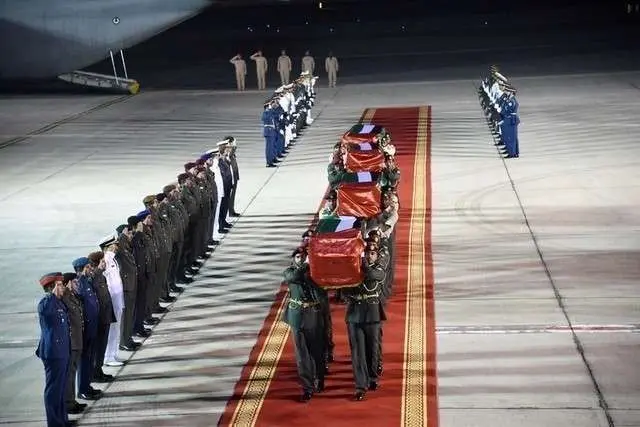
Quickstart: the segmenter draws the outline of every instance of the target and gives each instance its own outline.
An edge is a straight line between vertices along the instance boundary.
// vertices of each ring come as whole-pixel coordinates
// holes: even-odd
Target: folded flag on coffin
[[[335,216],[327,216],[319,219],[316,227],[316,233],[330,233],[339,232],[360,227],[360,221],[358,218],[351,216]]]
[[[353,228],[342,231],[329,233],[317,234],[309,239],[308,256],[311,278],[319,287],[328,288],[352,287],[359,285],[363,279],[363,273],[361,265],[365,244],[359,229]]]
[[[351,216],[359,218],[370,218],[379,214],[381,210],[382,197],[380,187],[374,182],[366,183],[342,183],[338,185],[336,189],[337,197],[337,214],[340,216]]]
[[[374,138],[380,138],[387,134],[387,132],[385,128],[381,126],[373,124],[368,123],[364,124],[356,124],[348,131],[342,136],[342,143],[354,143],[369,142],[374,141]]]

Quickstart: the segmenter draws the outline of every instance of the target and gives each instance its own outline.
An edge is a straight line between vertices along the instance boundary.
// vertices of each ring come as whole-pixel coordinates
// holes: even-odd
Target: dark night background
[[[340,61],[339,83],[460,78],[476,78],[490,63],[498,63],[510,76],[638,69],[640,14],[627,14],[625,1],[525,0],[338,1],[324,1],[320,10],[317,1],[272,1],[268,2],[235,0],[212,6],[199,16],[126,51],[129,75],[141,82],[142,89],[233,89],[235,85],[232,65],[227,60],[237,52],[244,54],[248,66],[247,87],[255,87],[255,66],[247,56],[261,48],[269,61],[268,85],[277,86],[276,60],[281,48],[286,48],[294,63],[294,73],[299,72],[300,59],[308,48],[315,58],[320,77],[324,76],[324,58],[331,49]],[[86,69],[112,75],[111,62],[105,60]]]

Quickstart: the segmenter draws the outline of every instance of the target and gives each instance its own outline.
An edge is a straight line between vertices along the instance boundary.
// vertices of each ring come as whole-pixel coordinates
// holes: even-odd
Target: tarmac
[[[640,147],[636,136],[640,128],[640,70],[597,69],[594,54],[582,55],[594,68],[580,66],[542,75],[504,70],[518,89],[521,118],[519,159],[501,159],[481,112],[474,86],[486,68],[464,64],[447,67],[453,77],[421,76],[417,69],[394,82],[340,82],[335,90],[320,86],[312,123],[278,169],[265,168],[259,114],[269,91],[191,90],[154,90],[134,96],[59,94],[0,97],[0,293],[0,424],[43,426],[43,369],[34,352],[38,337],[36,306],[42,294],[36,280],[43,272],[71,269],[71,260],[96,249],[97,241],[142,208],[141,199],[174,179],[183,165],[228,134],[236,136],[241,177],[236,201],[242,215],[203,268],[135,354],[120,352],[128,362],[123,368],[105,368],[117,378],[80,419],[80,425],[149,426],[209,426],[217,423],[276,292],[283,268],[316,209],[326,186],[326,167],[331,147],[366,107],[430,104],[433,112],[432,157],[433,218],[432,234],[436,295],[440,424],[445,427],[640,426],[640,371],[637,364],[640,347]]]

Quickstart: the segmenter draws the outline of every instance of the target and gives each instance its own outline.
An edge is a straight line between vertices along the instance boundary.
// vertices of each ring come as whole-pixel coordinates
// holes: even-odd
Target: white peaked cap
[[[206,151],[205,154],[209,155],[211,154],[215,154],[219,152],[219,148],[216,147]]]
[[[98,243],[99,248],[100,247],[105,247],[117,242],[117,237],[113,234],[109,234],[101,239]]]
[[[229,144],[229,141],[228,140],[225,140],[221,141],[216,144],[218,147],[223,146]]]

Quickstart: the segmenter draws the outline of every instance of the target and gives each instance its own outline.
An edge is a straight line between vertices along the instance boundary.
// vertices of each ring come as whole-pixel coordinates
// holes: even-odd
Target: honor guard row
[[[73,273],[54,272],[43,275],[39,282],[46,294],[38,305],[41,336],[36,354],[43,362],[45,370],[44,401],[48,427],[72,425],[67,415],[81,413],[86,406],[75,399],[94,400],[101,398],[102,392],[92,387],[92,383],[112,382],[114,377],[103,372],[103,366],[122,366],[125,362],[118,359],[118,351],[136,352],[142,342],[133,340],[150,337],[152,326],[160,321],[152,315],[168,311],[161,303],[173,303],[177,298],[170,293],[181,293],[184,288],[177,285],[191,283],[205,260],[232,226],[231,217],[241,216],[235,210],[235,197],[240,176],[236,156],[237,141],[229,135],[195,160],[184,165],[184,172],[179,174],[176,181],[165,186],[160,193],[142,198],[143,209],[98,242],[99,250],[72,261]]]
[[[518,111],[519,105],[516,96],[516,90],[498,70],[494,64],[490,68],[488,77],[484,78],[478,91],[480,102],[488,123],[493,134],[497,141],[495,145],[500,149],[501,154],[505,155],[505,158],[519,158],[518,126],[520,122]]]
[[[347,327],[355,387],[354,400],[359,401],[363,400],[367,392],[377,390],[383,370],[382,351],[382,322],[386,320],[385,305],[392,292],[394,273],[394,256],[395,226],[398,220],[399,206],[397,192],[400,176],[400,172],[395,161],[395,148],[391,143],[390,135],[386,132],[371,142],[384,156],[384,165],[378,174],[369,174],[367,179],[374,180],[382,195],[380,214],[366,218],[353,218],[351,225],[365,241],[364,253],[360,253],[362,280],[354,286],[336,289],[338,303],[346,304],[345,320]],[[283,319],[291,328],[299,380],[302,387],[301,402],[308,402],[314,394],[323,392],[330,365],[334,359],[334,348],[330,301],[327,288],[318,285],[311,276],[311,241],[326,232],[341,229],[338,227],[324,228],[323,223],[344,223],[347,219],[338,214],[336,189],[339,183],[352,182],[362,182],[366,172],[349,171],[345,168],[346,144],[342,142],[335,145],[328,170],[330,188],[325,203],[320,212],[317,226],[309,229],[302,235],[302,243],[291,255],[291,265],[284,271],[283,278],[289,289]]]
[[[256,65],[256,70],[258,90],[262,90],[266,89],[266,77],[268,69],[268,61],[260,50],[251,55],[250,59],[254,61]],[[242,54],[238,53],[228,61],[234,66],[236,80],[237,90],[241,91],[245,91],[245,81],[247,73],[247,66],[246,62],[243,58]],[[287,55],[285,50],[282,50],[280,55],[277,60],[277,68],[282,86],[290,84],[290,76],[292,69],[292,63],[291,58]],[[335,87],[339,68],[338,60],[331,51],[325,59],[325,71],[327,74],[329,87]],[[315,60],[309,51],[305,51],[305,55],[301,60],[301,72],[313,75],[316,67]]]
[[[279,87],[275,92],[264,104],[264,108],[261,119],[265,144],[265,153],[266,167],[275,167],[287,153],[302,129],[313,122],[311,110],[315,102],[316,91],[315,86],[317,79],[305,70],[297,80],[293,83]]]

